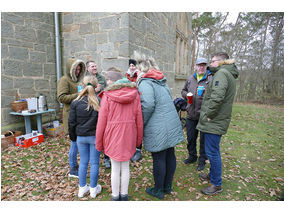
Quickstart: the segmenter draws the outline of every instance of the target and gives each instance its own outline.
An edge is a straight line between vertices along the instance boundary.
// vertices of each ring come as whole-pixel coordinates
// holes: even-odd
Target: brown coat
[[[67,136],[68,132],[68,120],[71,102],[78,96],[78,90],[77,85],[78,87],[79,83],[83,77],[85,72],[85,65],[83,61],[78,59],[72,58],[71,58],[67,60],[66,65],[66,71],[65,75],[61,77],[58,83],[57,92],[57,100],[63,104],[63,118],[64,132]],[[76,68],[80,63],[82,67],[82,69],[78,78],[76,77],[75,72]]]

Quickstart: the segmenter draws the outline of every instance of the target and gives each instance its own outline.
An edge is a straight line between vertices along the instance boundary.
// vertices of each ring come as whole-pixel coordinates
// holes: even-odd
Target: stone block
[[[119,56],[125,57],[129,57],[129,42],[124,42],[120,44],[119,47]]]
[[[98,44],[97,47],[97,51],[99,52],[110,51],[114,51],[114,44],[109,42],[110,43]]]
[[[40,21],[41,22],[37,21],[34,21],[34,20],[30,22],[29,26],[32,28],[42,30],[47,31],[53,34],[55,33],[55,29],[54,24],[50,25],[51,24],[44,23]]]
[[[19,26],[15,26],[15,38],[18,39],[22,40],[27,41],[35,42],[36,41],[36,37],[35,30],[31,28],[27,27]]]
[[[48,75],[46,76],[51,75],[56,75],[56,64],[44,64],[44,74],[45,76]]]
[[[119,59],[103,59],[102,66],[103,70],[107,70],[109,68],[114,66],[118,68],[123,71],[126,71],[128,68],[128,60],[130,59],[126,58],[126,59],[121,58]]]
[[[34,50],[44,52],[46,52],[46,46],[42,44],[34,44]]]
[[[38,43],[44,44],[48,44],[52,43],[53,40],[52,39],[51,33],[46,31],[40,30],[38,30],[36,31]]]
[[[31,48],[32,50],[33,46],[34,43],[22,40],[10,39],[9,38],[7,43],[11,46],[15,46],[20,47]]]
[[[35,89],[38,90],[49,90],[50,88],[49,80],[36,80],[34,81],[35,83]]]
[[[120,16],[110,16],[112,17],[108,17],[99,19],[99,30],[101,31],[109,29],[114,29],[119,28],[120,24]]]
[[[11,89],[13,86],[13,78],[5,76],[2,75],[1,78],[1,89],[2,91],[7,89]]]
[[[63,18],[63,23],[66,24],[72,24],[73,22],[73,15],[71,12],[70,14],[66,14],[66,16],[64,13]]]
[[[2,21],[1,19],[1,40],[4,37],[10,38],[14,38],[14,32],[13,25],[5,21]]]
[[[18,13],[11,13],[3,12],[2,15],[2,19],[11,23],[19,25],[24,25],[24,20],[21,16],[15,15]]]
[[[124,13],[121,15],[120,26],[122,28],[129,28],[129,14],[128,13]]]
[[[96,35],[87,35],[86,38],[86,42],[85,47],[86,45],[86,50],[92,50],[96,51],[97,47],[96,42]]]
[[[97,43],[100,44],[107,43],[108,39],[108,33],[97,33],[96,35]]]
[[[34,84],[34,79],[28,78],[16,78],[18,79],[14,79],[14,88],[23,89],[33,88]]]
[[[118,52],[116,51],[105,51],[107,52],[103,52],[102,55],[103,58],[110,59],[117,58],[118,56]]]
[[[7,45],[3,45],[2,43],[1,48],[1,59],[7,58],[9,53],[8,52],[8,46]]]
[[[90,22],[90,13],[86,12],[74,12],[73,15],[73,23],[76,23],[77,24]]]
[[[2,73],[8,76],[22,76],[23,74],[22,70],[23,64],[24,63],[12,60],[2,60],[3,65],[4,63]]]
[[[23,75],[27,77],[34,76],[36,77],[43,76],[43,71],[42,64],[25,63],[23,66]]]
[[[99,33],[99,22],[95,21],[93,23],[93,28],[94,32],[93,30],[94,33]]]
[[[79,31],[79,33],[80,35],[91,34],[93,33],[93,24],[91,22],[84,24],[80,24]]]
[[[56,61],[56,52],[55,54],[56,49],[54,45],[50,46],[51,45],[47,45],[46,48],[47,52],[46,53],[46,62],[49,63],[55,63]]]
[[[31,62],[40,63],[46,63],[46,53],[44,53],[36,51],[31,51],[30,54],[30,60]]]
[[[109,32],[109,41],[112,42],[121,42],[128,41],[129,39],[129,28],[122,28],[124,29],[113,30]]]
[[[11,108],[11,102],[15,101],[15,97],[13,96],[7,96],[1,95],[1,108]]]

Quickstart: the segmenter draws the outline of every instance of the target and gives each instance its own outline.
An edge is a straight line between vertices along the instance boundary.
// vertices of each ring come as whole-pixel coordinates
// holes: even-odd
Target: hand
[[[99,92],[101,90],[101,86],[103,85],[99,84],[98,84],[95,90],[97,92]]]
[[[208,122],[212,119],[208,118],[207,118]]]

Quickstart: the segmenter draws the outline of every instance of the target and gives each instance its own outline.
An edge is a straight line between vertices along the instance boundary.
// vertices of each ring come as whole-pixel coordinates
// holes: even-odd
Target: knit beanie
[[[136,66],[137,65],[137,61],[133,59],[129,59],[129,65],[132,64]]]
[[[105,75],[106,75],[106,79],[109,80],[113,81],[114,82],[118,80],[123,78],[123,76],[121,72],[113,71],[107,71]]]

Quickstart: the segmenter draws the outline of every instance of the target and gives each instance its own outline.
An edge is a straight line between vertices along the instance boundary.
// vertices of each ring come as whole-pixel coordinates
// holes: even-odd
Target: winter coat
[[[187,93],[191,92],[193,95],[193,103],[191,104],[187,104],[187,118],[191,120],[199,120],[201,106],[205,92],[204,91],[202,96],[199,96],[197,90],[199,85],[200,86],[204,86],[206,92],[206,89],[209,83],[212,79],[211,71],[207,70],[202,79],[198,82],[197,79],[197,75],[195,72],[193,75],[189,76],[185,83],[184,87],[181,92],[182,97],[187,100]]]
[[[68,121],[69,131],[69,136],[72,141],[76,141],[78,135],[79,136],[95,136],[96,134],[96,128],[98,117],[98,111],[94,110],[93,107],[90,107],[89,111],[86,110],[88,106],[88,100],[87,96],[85,96],[80,100],[73,100],[71,104],[70,112]]]
[[[208,133],[220,135],[226,134],[228,128],[230,123],[233,103],[236,91],[236,80],[239,74],[239,73],[235,64],[235,60],[226,60],[221,62],[218,67],[214,68],[209,67],[213,75],[213,79],[209,84],[203,100],[199,122],[197,126],[197,129],[203,132]],[[208,118],[212,120],[208,121]]]
[[[138,81],[137,80],[137,72],[132,73],[129,68],[127,72],[125,75],[129,81],[134,82]]]
[[[67,60],[66,65],[66,71],[65,75],[61,77],[58,83],[57,92],[57,100],[63,104],[63,117],[64,133],[68,135],[68,120],[71,102],[78,96],[78,90],[77,85],[78,87],[79,83],[83,77],[85,72],[85,65],[83,61],[78,59],[76,59],[72,58]],[[80,63],[82,67],[82,69],[78,77],[78,79],[75,74],[76,68]]]
[[[135,152],[137,147],[141,145],[143,136],[143,123],[140,99],[136,85],[128,81],[130,83],[121,83],[108,86],[103,92],[98,95],[101,97],[101,104],[96,133],[96,147],[98,151],[103,151],[108,156],[116,161],[129,161]]]
[[[157,70],[152,69],[145,73],[138,81],[138,89],[140,94],[143,116],[144,129],[143,140],[144,147],[146,151],[153,152],[158,152],[175,146],[184,140],[184,138],[181,123],[175,107],[173,103],[169,88],[166,83],[166,79],[163,73]]]

